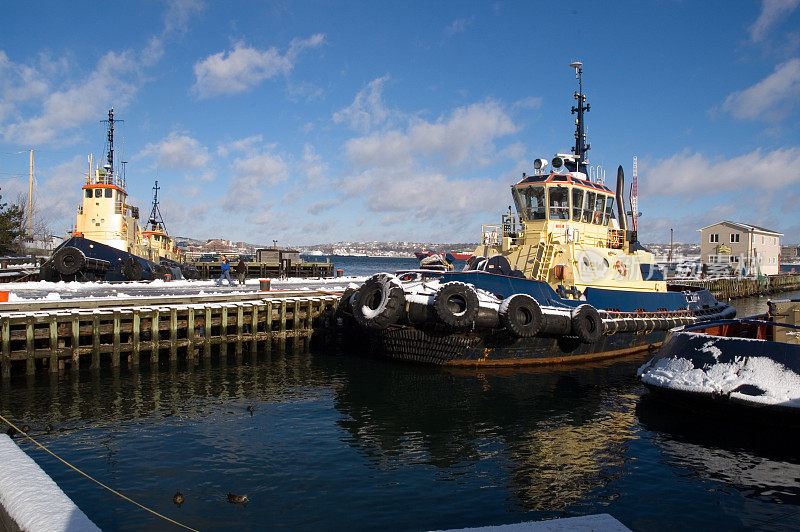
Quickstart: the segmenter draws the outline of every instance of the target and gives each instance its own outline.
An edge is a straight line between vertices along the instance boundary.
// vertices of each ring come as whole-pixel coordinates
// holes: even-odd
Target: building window
[[[736,233],[731,233],[730,236],[730,242],[732,243],[736,243],[740,242],[740,234]]]
[[[719,234],[712,233],[709,237],[709,242],[712,243],[718,243],[719,241]]]

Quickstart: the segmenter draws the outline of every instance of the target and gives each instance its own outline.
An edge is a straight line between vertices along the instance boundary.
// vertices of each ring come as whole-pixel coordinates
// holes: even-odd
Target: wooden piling
[[[0,374],[4,380],[23,366],[25,373],[31,376],[40,369],[54,374],[67,366],[76,371],[80,368],[82,357],[90,357],[90,368],[96,370],[107,363],[113,370],[126,362],[131,369],[138,368],[142,351],[149,351],[150,364],[158,364],[160,349],[169,350],[170,365],[184,358],[190,368],[199,356],[205,365],[211,359],[212,346],[217,346],[221,363],[228,363],[228,350],[232,349],[237,365],[245,359],[244,343],[248,343],[251,358],[263,344],[263,351],[271,352],[275,340],[279,350],[285,350],[287,338],[298,348],[305,345],[314,328],[324,325],[323,313],[326,306],[335,305],[339,298],[335,294],[310,292],[296,294],[274,293],[266,294],[233,295],[229,298],[208,296],[210,302],[195,296],[180,298],[170,296],[151,298],[126,301],[116,300],[113,305],[100,301],[70,301],[39,302],[10,309],[0,304]]]

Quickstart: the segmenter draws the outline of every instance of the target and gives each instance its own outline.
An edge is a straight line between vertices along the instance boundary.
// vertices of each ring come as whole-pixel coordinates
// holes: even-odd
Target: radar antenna
[[[574,98],[579,105],[571,107],[571,114],[577,114],[575,138],[575,145],[572,150],[576,157],[577,171],[582,172],[588,175],[587,168],[587,158],[586,153],[590,149],[590,145],[586,143],[586,136],[584,130],[584,111],[588,112],[590,109],[590,105],[586,103],[586,96],[582,91],[582,62],[578,61],[574,61],[569,65],[576,70],[576,78],[579,82],[579,91],[574,93]]]

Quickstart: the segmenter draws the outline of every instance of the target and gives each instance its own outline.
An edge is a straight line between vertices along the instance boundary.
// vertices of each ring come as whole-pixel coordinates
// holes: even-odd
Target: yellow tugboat
[[[704,320],[732,317],[736,310],[716,300],[709,291],[667,284],[651,253],[638,242],[635,197],[631,213],[626,212],[623,196],[624,182],[622,167],[618,168],[616,193],[603,183],[602,174],[588,167],[583,115],[590,109],[582,90],[582,63],[572,63],[579,85],[572,112],[577,115],[574,147],[571,154],[558,153],[552,160],[551,172],[545,159],[535,159],[533,175],[524,175],[511,189],[517,215],[503,215],[499,225],[482,226],[481,244],[476,248],[464,271],[456,272],[428,268],[377,275],[343,295],[338,310],[349,339],[366,340],[370,351],[395,359],[449,365],[493,365],[558,363],[619,356],[648,350],[660,344],[669,328]]]
[[[153,209],[149,221],[151,228],[143,231],[139,224],[139,208],[129,204],[124,173],[114,168],[114,113],[112,108],[108,114],[108,131],[106,153],[106,164],[101,168],[93,168],[90,160],[90,170],[82,189],[83,202],[78,209],[75,225],[69,238],[54,251],[52,257],[40,268],[40,278],[44,280],[87,280],[132,281],[157,279],[168,275],[173,278],[191,277],[180,251],[166,232],[158,207],[158,186],[156,181]]]

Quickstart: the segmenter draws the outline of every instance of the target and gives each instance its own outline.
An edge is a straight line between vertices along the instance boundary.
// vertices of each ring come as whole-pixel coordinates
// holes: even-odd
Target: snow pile
[[[716,363],[704,368],[695,368],[690,360],[682,358],[664,358],[656,360],[642,369],[641,378],[644,383],[675,390],[728,396],[733,399],[767,405],[778,405],[800,407],[800,375],[767,357],[759,356],[741,356],[728,363]],[[703,348],[714,356],[714,350],[719,351],[710,340]],[[744,393],[737,390],[743,386],[752,393]],[[763,393],[753,395],[753,386]]]
[[[38,531],[96,531],[100,530],[64,493],[42,469],[5,434],[0,434],[0,494],[0,504],[13,521],[23,530]]]

